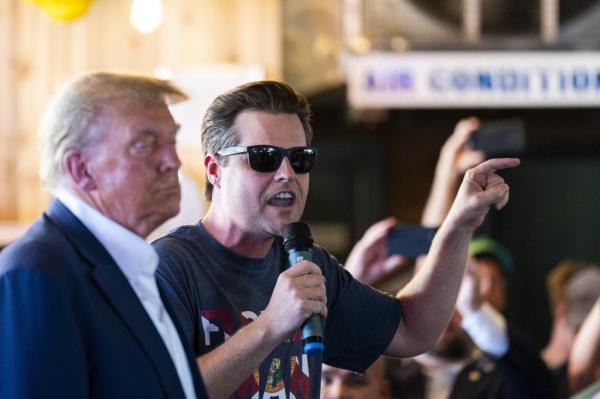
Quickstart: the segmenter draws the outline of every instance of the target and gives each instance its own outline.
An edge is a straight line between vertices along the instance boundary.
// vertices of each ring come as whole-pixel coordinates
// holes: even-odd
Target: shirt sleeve
[[[356,280],[332,257],[322,250],[315,258],[322,268],[326,278],[328,302],[328,316],[325,321],[324,358],[325,363],[335,367],[347,369],[362,373],[380,356],[389,345],[397,329],[402,316],[402,311],[400,301],[389,295],[376,290],[371,287]]]
[[[463,318],[461,323],[462,327],[469,335],[476,345],[483,351],[496,357],[500,357],[507,353],[509,346],[509,342],[506,321],[502,315],[489,304],[485,301],[479,309]]]

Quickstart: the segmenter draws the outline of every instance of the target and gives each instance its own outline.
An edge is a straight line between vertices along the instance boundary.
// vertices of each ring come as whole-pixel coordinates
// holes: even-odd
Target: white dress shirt
[[[153,248],[141,237],[108,218],[68,191],[58,189],[55,195],[90,231],[105,248],[126,277],[160,335],[173,361],[185,394],[188,399],[196,398],[194,386],[186,355],[178,333],[160,297],[154,274],[159,262],[158,256]]]

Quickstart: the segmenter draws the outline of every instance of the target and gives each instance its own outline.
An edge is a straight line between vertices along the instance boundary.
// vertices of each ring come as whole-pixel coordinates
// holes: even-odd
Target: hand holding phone
[[[502,156],[513,156],[522,154],[526,147],[524,122],[518,118],[508,119],[484,122],[481,125],[469,138],[469,145],[472,149],[484,152],[487,158],[492,158]]]

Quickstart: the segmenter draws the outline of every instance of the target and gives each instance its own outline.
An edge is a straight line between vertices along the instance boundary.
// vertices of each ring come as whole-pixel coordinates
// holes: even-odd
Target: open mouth
[[[278,207],[289,207],[293,205],[295,201],[296,196],[293,192],[285,191],[284,192],[280,192],[271,197],[268,201],[268,205]]]

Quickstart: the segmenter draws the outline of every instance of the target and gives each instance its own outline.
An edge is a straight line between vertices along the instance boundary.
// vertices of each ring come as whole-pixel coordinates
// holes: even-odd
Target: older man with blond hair
[[[174,148],[178,127],[166,104],[186,99],[185,94],[167,82],[149,77],[108,73],[94,73],[77,78],[64,87],[53,100],[44,118],[40,131],[42,153],[41,177],[54,197],[47,211],[17,240],[0,253],[0,398],[191,398],[207,396],[191,352],[180,337],[178,324],[162,301],[153,275],[159,258],[144,239],[154,228],[179,211],[180,190],[176,173],[181,165]]]

